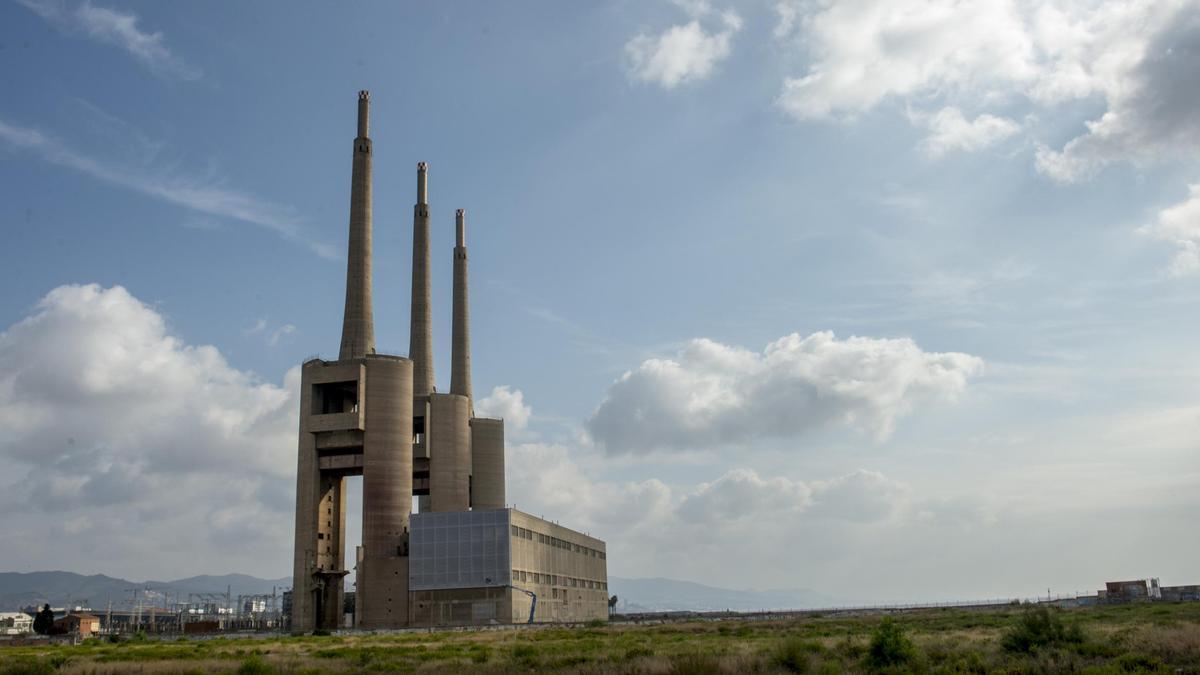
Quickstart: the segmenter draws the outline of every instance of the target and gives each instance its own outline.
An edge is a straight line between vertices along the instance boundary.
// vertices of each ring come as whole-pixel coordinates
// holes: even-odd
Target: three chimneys
[[[371,291],[372,223],[372,154],[369,133],[369,92],[364,90],[358,94],[358,132],[353,159],[345,311],[339,360],[358,358],[375,352]],[[417,199],[414,206],[412,284],[409,357],[413,364],[413,397],[425,396],[435,391],[432,346],[432,336],[428,186],[428,165],[421,161],[417,167]],[[467,281],[467,251],[465,241],[465,209],[456,211],[456,245],[454,249],[453,283],[451,393],[472,398],[470,366],[469,305]]]

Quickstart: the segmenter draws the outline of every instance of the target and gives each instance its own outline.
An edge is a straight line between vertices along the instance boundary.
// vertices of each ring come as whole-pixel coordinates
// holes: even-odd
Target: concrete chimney
[[[470,344],[467,251],[465,240],[465,209],[458,209],[456,213],[456,245],[453,252],[453,289],[452,334],[451,394],[458,394],[472,399]]]
[[[358,104],[358,135],[355,139],[352,168],[346,294],[342,337],[338,360],[359,358],[375,353],[371,287],[372,269],[372,165],[371,142],[368,136],[369,91],[359,91]]]
[[[413,362],[413,397],[427,396],[435,390],[432,344],[429,224],[429,211],[427,199],[427,164],[421,161],[418,165],[417,180],[418,189],[417,202],[414,207],[412,280],[409,359]]]

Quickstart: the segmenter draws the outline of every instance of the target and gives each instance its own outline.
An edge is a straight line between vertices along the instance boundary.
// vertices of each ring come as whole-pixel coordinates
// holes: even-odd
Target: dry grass
[[[735,620],[658,625],[575,628],[539,627],[523,630],[251,639],[195,640],[111,644],[99,642],[75,647],[0,648],[0,675],[27,673],[258,673],[383,672],[574,672],[608,674],[867,672],[867,647],[882,617],[832,615],[771,622]],[[1022,672],[1169,672],[1200,673],[1200,604],[1081,609],[1057,614],[1063,622],[1081,626],[1084,642],[1042,648],[1019,654],[1004,651],[1001,639],[1021,618],[1020,608],[987,611],[931,610],[896,614],[895,621],[916,647],[908,662],[895,672],[949,673]]]

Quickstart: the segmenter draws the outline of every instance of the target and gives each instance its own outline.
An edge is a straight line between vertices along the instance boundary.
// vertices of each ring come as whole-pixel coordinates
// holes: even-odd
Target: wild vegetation
[[[1200,673],[1200,603],[1092,607],[1064,611],[1041,606],[985,610],[935,609],[880,615],[835,614],[774,621],[726,620],[643,625],[602,625],[478,631],[450,631],[368,635],[157,640],[90,641],[80,646],[0,647],[0,674],[51,673],[186,672],[190,673],[449,672],[513,673],[518,672],[671,673]]]

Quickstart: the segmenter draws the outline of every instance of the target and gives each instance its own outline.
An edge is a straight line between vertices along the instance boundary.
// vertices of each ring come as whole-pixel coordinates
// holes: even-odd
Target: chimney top
[[[365,100],[370,98],[370,92],[367,90],[361,90],[357,93],[360,100]]]

